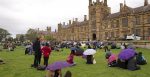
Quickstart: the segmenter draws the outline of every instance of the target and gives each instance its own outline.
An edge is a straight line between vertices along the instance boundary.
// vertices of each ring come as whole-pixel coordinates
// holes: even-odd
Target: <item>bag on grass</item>
[[[39,65],[37,68],[37,70],[43,70],[43,72],[46,68],[46,66],[44,64],[43,66]]]

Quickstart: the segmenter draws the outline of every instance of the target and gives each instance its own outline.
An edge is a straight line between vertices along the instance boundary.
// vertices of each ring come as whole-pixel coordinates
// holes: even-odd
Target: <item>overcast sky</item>
[[[0,27],[8,30],[13,36],[16,34],[24,34],[30,28],[39,28],[42,30],[46,29],[47,26],[51,26],[53,31],[56,29],[57,29],[57,24],[60,22],[68,22],[68,20],[75,18],[79,18],[80,22],[81,21],[83,20],[83,16],[88,14],[88,1],[90,0],[0,0]],[[123,0],[108,0],[108,4],[111,8],[112,13],[117,12],[119,11],[120,3],[122,3],[125,1]],[[141,6],[144,4],[144,0],[126,0],[126,4],[131,7],[136,7]],[[93,0],[95,1],[97,0]],[[103,0],[99,0],[101,1]],[[150,3],[150,0],[149,1]]]

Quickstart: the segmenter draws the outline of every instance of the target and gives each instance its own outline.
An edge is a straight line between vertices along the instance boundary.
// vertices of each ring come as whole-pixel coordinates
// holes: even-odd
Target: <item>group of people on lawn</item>
[[[105,51],[106,53],[105,57],[107,60],[109,68],[110,67],[119,67],[125,69],[132,70],[132,71],[141,69],[139,68],[141,67],[137,65],[142,65],[147,64],[147,63],[143,55],[142,56],[142,52],[136,53],[135,54],[135,55],[127,60],[125,60],[121,59],[111,52],[109,48],[106,46],[104,46]],[[45,44],[42,48],[40,44],[40,40],[38,37],[35,42],[33,44],[33,51],[35,52],[34,55],[34,62],[32,66],[33,67],[38,68],[39,64],[40,66],[41,58],[41,57],[43,53],[44,65],[45,65],[44,69],[50,65],[48,65],[49,55],[50,55],[52,51],[48,43],[45,43]],[[73,66],[77,64],[74,61],[74,57],[76,53],[76,50],[75,49],[71,49],[71,51],[69,55],[66,60],[67,63],[71,64],[71,66]],[[48,70],[48,75],[47,73],[46,77],[62,77],[61,70],[62,69],[59,69],[55,70]],[[94,59],[94,54],[92,55],[84,55],[83,53],[81,54],[84,59],[86,59],[86,64],[95,64],[96,62],[95,57]],[[71,72],[69,71],[67,71],[65,77],[71,77]],[[129,49],[127,46],[124,46],[124,48],[122,47],[123,49],[122,50],[130,49],[133,50],[135,49],[130,47]],[[88,49],[94,49],[89,45],[88,45]]]
[[[137,53],[133,54],[135,55],[130,58],[125,60],[124,60],[118,57],[110,51],[110,50],[109,48],[106,52],[106,55],[105,56],[107,60],[109,68],[110,67],[119,67],[125,69],[131,70],[132,71],[141,69],[139,68],[141,67],[137,65],[143,65],[147,64],[147,62],[143,55],[142,56],[142,52]],[[124,48],[123,50],[134,50],[134,48],[127,47],[129,48],[125,47]]]

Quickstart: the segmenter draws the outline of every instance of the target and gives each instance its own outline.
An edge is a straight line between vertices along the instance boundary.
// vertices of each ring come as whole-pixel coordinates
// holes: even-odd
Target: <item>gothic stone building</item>
[[[116,40],[123,39],[125,36],[133,34],[140,36],[144,40],[148,40],[150,37],[150,4],[148,4],[148,0],[146,0],[144,1],[144,5],[136,8],[129,7],[125,2],[124,4],[120,3],[120,11],[116,13],[111,14],[111,9],[107,4],[107,0],[102,1],[98,0],[95,1],[97,2],[92,2],[92,0],[89,0],[89,7],[88,5],[89,11],[89,16],[88,14],[89,19],[88,20],[86,14],[84,17],[84,21],[80,22],[79,22],[77,18],[75,20],[71,21],[70,19],[68,24],[65,24],[65,21],[63,24],[59,23],[58,25],[57,40],[61,41],[68,40],[80,41],[95,40],[102,40],[100,41],[107,40]]]

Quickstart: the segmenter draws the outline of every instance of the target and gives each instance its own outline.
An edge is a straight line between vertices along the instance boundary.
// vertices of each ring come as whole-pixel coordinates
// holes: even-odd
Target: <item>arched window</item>
[[[122,18],[122,26],[124,27],[128,27],[128,18]]]

